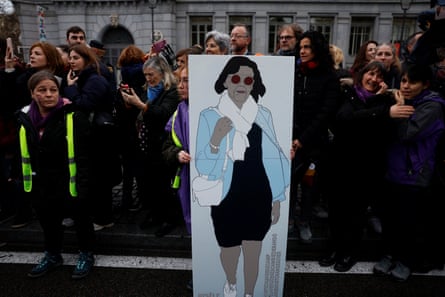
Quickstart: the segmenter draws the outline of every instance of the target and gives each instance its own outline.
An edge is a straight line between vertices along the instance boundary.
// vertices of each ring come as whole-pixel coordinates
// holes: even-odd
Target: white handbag
[[[209,180],[207,175],[200,175],[194,178],[192,182],[192,188],[193,196],[197,201],[200,206],[215,206],[219,205],[223,198],[223,194],[224,176],[227,166],[228,157],[227,155],[229,148],[229,137],[227,134],[227,145],[225,153],[225,157],[223,167],[221,174],[219,178],[215,180]]]

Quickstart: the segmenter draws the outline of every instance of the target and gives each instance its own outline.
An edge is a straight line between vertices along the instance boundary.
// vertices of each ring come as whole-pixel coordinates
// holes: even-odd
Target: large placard
[[[294,57],[267,56],[193,55],[189,57],[190,151],[193,160],[190,165],[191,177],[193,281],[194,296],[204,297],[269,296],[282,296],[286,255],[290,180],[290,150],[292,131]]]

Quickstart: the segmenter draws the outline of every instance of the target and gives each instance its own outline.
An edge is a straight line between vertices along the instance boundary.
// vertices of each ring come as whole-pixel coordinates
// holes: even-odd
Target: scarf
[[[309,71],[314,69],[318,67],[319,63],[316,61],[311,60],[311,61],[306,62],[302,62],[300,57],[297,61],[297,64],[300,69],[303,72],[301,73],[307,74]]]
[[[154,102],[158,97],[164,90],[164,86],[162,80],[159,84],[153,87],[148,87],[147,92],[147,98],[148,98],[147,102],[150,103]]]
[[[371,97],[376,95],[376,94],[369,91],[362,87],[363,86],[358,85],[354,85],[354,89],[356,93],[360,100],[366,103],[367,100]]]
[[[35,128],[38,132],[39,131],[44,128],[47,122],[53,117],[57,110],[58,110],[64,106],[66,102],[62,97],[59,97],[58,101],[56,105],[50,112],[46,117],[43,117],[40,112],[39,108],[35,100],[32,100],[28,114],[30,118],[32,124]]]
[[[244,155],[245,151],[249,146],[249,142],[247,136],[257,115],[258,111],[258,106],[254,99],[250,96],[240,109],[233,103],[232,99],[229,98],[225,92],[221,97],[218,105],[218,109],[223,116],[227,116],[232,122],[235,132],[232,149],[229,153],[229,156],[234,160],[244,160]]]

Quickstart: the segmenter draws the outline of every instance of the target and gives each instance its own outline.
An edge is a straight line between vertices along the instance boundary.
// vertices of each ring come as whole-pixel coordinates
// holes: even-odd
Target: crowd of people
[[[44,258],[29,272],[28,277],[39,277],[64,263],[61,255],[64,226],[74,226],[78,238],[79,260],[71,276],[75,279],[86,277],[94,264],[95,232],[114,226],[112,188],[122,183],[122,200],[119,207],[122,212],[145,210],[147,214],[138,227],[144,229],[155,227],[156,237],[165,236],[183,222],[191,235],[189,127],[188,110],[189,99],[188,56],[199,54],[224,55],[255,55],[250,50],[251,37],[247,25],[237,23],[229,34],[213,31],[206,33],[204,46],[196,45],[173,52],[169,45],[159,52],[152,50],[147,53],[133,44],[123,49],[115,66],[102,63],[103,45],[94,39],[87,45],[85,31],[76,25],[66,31],[66,44],[56,45],[37,41],[30,48],[28,65],[21,63],[4,40],[0,40],[0,52],[4,65],[0,71],[0,88],[3,95],[0,105],[0,224],[12,220],[11,228],[27,226],[35,214],[44,232]],[[314,217],[327,218],[329,233],[328,253],[318,262],[322,266],[331,266],[340,273],[350,270],[360,257],[360,243],[366,223],[372,218],[374,230],[380,234],[384,253],[374,268],[374,273],[405,281],[413,271],[422,272],[443,268],[444,258],[440,243],[434,234],[444,226],[440,217],[442,185],[436,175],[436,152],[444,133],[445,41],[433,33],[444,23],[444,19],[432,21],[423,31],[409,37],[401,53],[389,42],[366,41],[360,48],[351,67],[345,68],[342,49],[330,43],[318,31],[305,31],[295,23],[280,27],[275,55],[295,57],[293,116],[290,158],[292,162],[289,219],[289,232],[297,232],[302,243],[310,244],[312,239],[311,225]],[[426,63],[421,59],[426,50],[434,51]],[[115,76],[115,67],[120,69],[120,78]],[[220,139],[210,149],[219,148]],[[436,40],[434,49],[428,42]],[[231,289],[228,277],[227,290]]]

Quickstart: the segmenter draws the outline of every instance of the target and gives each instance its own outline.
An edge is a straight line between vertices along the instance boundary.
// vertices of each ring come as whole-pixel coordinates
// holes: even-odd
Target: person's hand
[[[175,53],[169,44],[166,44],[160,53],[165,59],[169,65],[170,65],[172,70],[175,71],[178,67],[177,63],[176,62],[176,55]]]
[[[177,154],[178,160],[181,164],[185,164],[190,163],[191,158],[190,154],[185,151],[186,150],[182,150]]]
[[[13,55],[10,48],[8,46],[6,49],[6,52],[4,60],[5,64],[5,68],[9,69],[13,69],[18,62],[18,61],[17,57]]]
[[[78,77],[74,71],[74,70],[71,69],[68,73],[67,76],[67,82],[68,86],[70,86],[76,83],[78,79]]]
[[[153,57],[158,56],[158,54],[151,48],[149,52],[144,55],[144,61],[145,61]]]
[[[388,88],[387,84],[383,81],[379,84],[379,90],[375,93],[378,94],[383,94],[387,92]]]
[[[393,94],[395,99],[398,104],[403,105],[405,104],[405,100],[403,94],[399,91],[401,90],[396,90]]]
[[[274,201],[272,205],[271,220],[271,225],[273,225],[277,223],[280,217],[280,202],[278,201]]]
[[[405,105],[405,99],[401,91],[397,90],[393,92],[395,100],[396,100],[396,104],[392,105],[390,109],[390,117],[393,118],[408,118],[413,114],[415,110],[414,107],[409,105]]]
[[[339,79],[341,87],[342,86],[352,86],[353,84],[353,78],[348,77],[344,77]]]
[[[129,88],[125,89],[121,88],[120,91],[121,94],[123,99],[126,104],[135,105],[136,105],[136,103],[140,102],[140,100],[138,96],[135,93],[133,89],[134,88]]]

